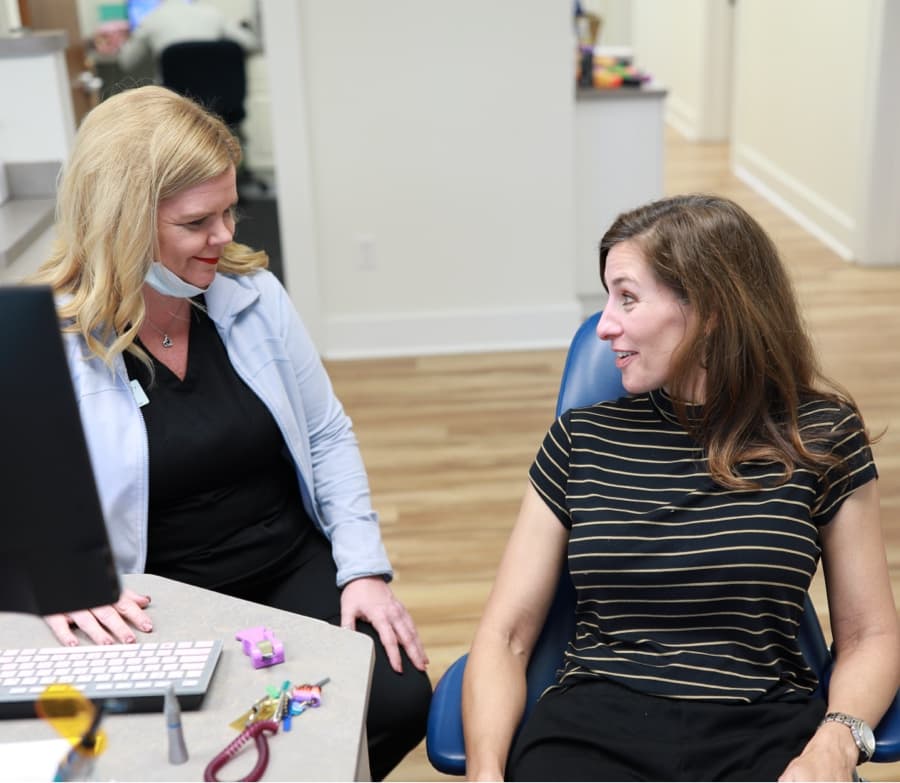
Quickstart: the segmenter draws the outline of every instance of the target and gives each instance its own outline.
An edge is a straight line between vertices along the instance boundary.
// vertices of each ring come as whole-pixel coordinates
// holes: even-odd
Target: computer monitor
[[[161,0],[128,0],[127,5],[127,15],[129,28],[133,30],[138,27],[145,16],[160,5]]]
[[[62,341],[52,294],[48,287],[0,287],[0,449],[0,518],[3,522],[0,543],[0,610],[44,615],[115,603],[120,589]]]

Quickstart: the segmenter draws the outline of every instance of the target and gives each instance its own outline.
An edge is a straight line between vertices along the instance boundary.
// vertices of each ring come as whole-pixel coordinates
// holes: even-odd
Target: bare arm
[[[900,685],[900,630],[893,598],[880,522],[877,482],[873,480],[858,489],[845,501],[833,520],[821,532],[823,560],[832,630],[835,644],[835,663],[829,687],[828,712],[843,712],[862,719],[874,727],[884,714]],[[791,762],[780,780],[850,780],[857,760],[858,750],[847,727],[833,722],[819,728],[800,756]]]
[[[546,505],[533,487],[528,485],[517,520],[503,556],[484,612],[476,632],[464,675],[462,704],[468,780],[502,780],[510,745],[524,708],[526,689],[526,667],[549,608],[564,560],[568,532]]]

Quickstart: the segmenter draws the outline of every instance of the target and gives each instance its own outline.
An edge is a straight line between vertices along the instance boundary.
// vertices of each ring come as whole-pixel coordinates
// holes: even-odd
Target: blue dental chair
[[[563,372],[557,403],[557,415],[569,409],[623,396],[625,392],[609,346],[597,338],[596,329],[600,313],[590,316],[579,328],[571,341]],[[466,767],[461,708],[462,680],[468,655],[463,655],[452,664],[437,683],[429,712],[425,748],[430,762],[442,774],[465,775]],[[527,692],[524,722],[540,694],[553,680],[562,663],[563,653],[575,627],[575,591],[566,569],[564,569],[544,626],[533,651],[527,670]],[[827,645],[815,611],[808,595],[799,633],[801,651],[820,681],[820,688],[827,688],[832,662],[832,654]],[[875,730],[876,747],[872,762],[900,762],[900,693],[898,693],[888,711]]]

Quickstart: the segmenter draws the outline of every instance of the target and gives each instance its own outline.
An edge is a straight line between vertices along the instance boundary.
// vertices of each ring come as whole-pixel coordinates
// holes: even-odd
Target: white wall
[[[275,0],[263,6],[270,77],[279,199],[307,180],[310,197],[296,200],[305,217],[281,207],[286,278],[293,294],[307,289],[307,280],[318,288],[319,323],[314,325],[321,351],[330,357],[517,348],[567,344],[578,318],[574,281],[572,25],[570,4],[564,0],[459,0],[449,3],[438,0],[304,0],[297,19],[291,2]],[[285,56],[286,31],[299,22],[301,38]],[[292,126],[278,119],[286,112],[295,114]],[[308,155],[297,154],[307,132]],[[306,224],[306,236],[297,235],[295,223]]]
[[[630,47],[632,43],[632,23],[631,6],[632,0],[582,0],[582,7],[584,11],[593,13],[601,17],[602,25],[598,42],[598,46],[623,47]]]
[[[16,0],[0,0],[0,34],[4,34],[13,29],[17,29],[21,23]]]
[[[0,155],[4,162],[38,162],[66,160],[72,147],[75,133],[74,111],[63,50],[59,49],[38,54],[0,57]],[[58,45],[62,47],[63,41],[59,36]]]
[[[863,149],[865,157],[857,204],[860,228],[856,233],[854,255],[862,263],[876,265],[900,265],[900,129],[900,56],[900,48],[895,44],[900,38],[900,2],[880,0],[871,18],[868,71],[864,79]]]
[[[734,131],[732,149],[733,165],[740,176],[786,210],[846,259],[854,258],[860,230],[859,197],[866,166],[867,147],[864,132],[868,110],[866,90],[877,2],[853,0],[795,0],[789,4],[774,0],[757,0],[738,5],[735,77]]]
[[[735,173],[848,261],[872,264],[900,264],[900,122],[900,54],[895,43],[900,39],[900,4],[894,0],[760,0],[732,4],[727,0],[632,0],[633,47],[639,63],[669,87],[667,122],[691,140],[730,139]]]
[[[632,0],[630,7],[632,18],[632,43],[637,63],[668,88],[666,119],[668,123],[688,139],[698,141],[716,141],[728,138],[731,112],[731,76],[732,44],[731,25],[732,5],[726,0],[680,0],[676,4],[665,0]]]

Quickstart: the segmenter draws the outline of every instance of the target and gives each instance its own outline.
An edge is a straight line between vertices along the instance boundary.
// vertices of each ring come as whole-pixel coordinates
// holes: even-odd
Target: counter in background
[[[585,317],[601,308],[606,299],[600,279],[598,247],[603,234],[618,214],[662,196],[664,184],[664,103],[667,89],[649,82],[641,87],[622,87],[614,89],[577,88],[575,113],[576,259],[576,291]]]

